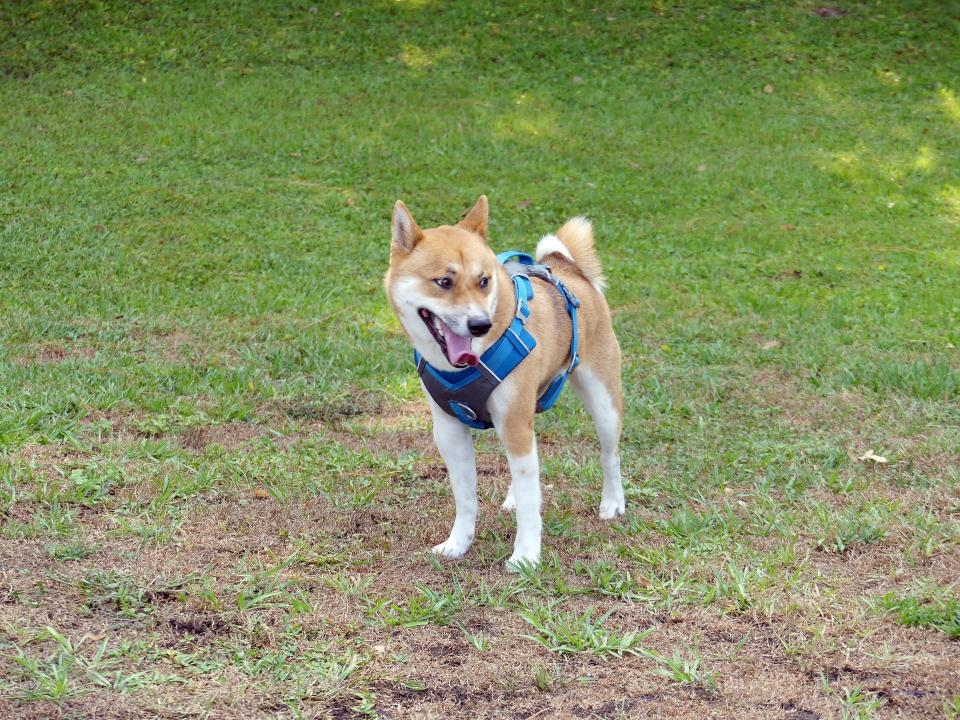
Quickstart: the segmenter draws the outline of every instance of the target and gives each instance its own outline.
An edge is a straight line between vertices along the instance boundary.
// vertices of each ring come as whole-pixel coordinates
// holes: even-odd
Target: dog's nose
[[[491,321],[486,318],[470,318],[467,323],[468,329],[471,335],[475,337],[479,337],[484,335],[491,329],[492,325]]]

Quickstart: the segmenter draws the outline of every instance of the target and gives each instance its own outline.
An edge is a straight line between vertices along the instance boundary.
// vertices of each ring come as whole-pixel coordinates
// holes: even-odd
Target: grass
[[[625,653],[635,654],[641,650],[640,643],[648,632],[628,631],[620,636],[604,628],[604,624],[613,612],[612,610],[597,618],[593,617],[593,610],[589,609],[582,614],[571,613],[558,609],[555,602],[543,605],[534,605],[521,611],[521,616],[535,629],[535,634],[525,636],[560,654],[577,653],[591,653],[602,657],[609,656],[621,657]]]
[[[652,652],[648,653],[649,657],[656,662],[657,666],[653,669],[654,673],[680,685],[687,685],[700,686],[709,691],[713,690],[715,686],[714,675],[702,667],[702,658],[696,654],[689,658],[685,657],[678,649],[670,656],[664,657]]]
[[[960,564],[960,63],[956,6],[942,3],[735,3],[315,3],[33,3],[0,4],[0,669],[2,717],[388,717],[509,715],[803,717],[958,716],[955,568]],[[479,437],[481,516],[476,543],[464,560],[444,563],[423,553],[447,532],[453,506],[404,338],[382,294],[392,202],[402,197],[424,225],[452,221],[483,192],[491,197],[493,246],[526,249],[574,213],[593,217],[624,357],[627,518],[609,525],[594,519],[602,472],[587,417],[570,393],[537,423],[545,488],[545,563],[510,577],[498,570],[510,552],[514,521],[499,510],[508,474],[494,437]]]
[[[876,713],[884,704],[884,700],[875,693],[865,690],[862,686],[858,685],[851,688],[843,688],[842,691],[836,693],[836,699],[840,709],[840,719],[845,720],[869,720],[876,717]]]
[[[935,588],[901,596],[891,592],[880,597],[880,606],[890,612],[900,624],[910,627],[928,627],[943,631],[952,640],[960,640],[960,599],[952,588]]]

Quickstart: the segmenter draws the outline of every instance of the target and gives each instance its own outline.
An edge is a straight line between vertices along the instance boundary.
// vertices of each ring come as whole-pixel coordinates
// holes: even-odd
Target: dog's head
[[[397,202],[393,210],[390,267],[385,278],[387,294],[396,313],[414,346],[429,363],[438,369],[449,370],[476,364],[484,349],[495,339],[490,337],[497,305],[499,286],[504,283],[496,257],[487,243],[488,205],[486,195],[481,197],[460,223],[427,229],[420,228],[403,202]]]

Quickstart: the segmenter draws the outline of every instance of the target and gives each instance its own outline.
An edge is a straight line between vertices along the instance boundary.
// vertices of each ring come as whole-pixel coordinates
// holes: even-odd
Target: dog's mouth
[[[456,333],[442,320],[436,315],[425,308],[421,308],[418,312],[433,337],[440,347],[448,361],[455,367],[475,366],[479,360],[478,356],[471,350],[471,338],[464,337]]]

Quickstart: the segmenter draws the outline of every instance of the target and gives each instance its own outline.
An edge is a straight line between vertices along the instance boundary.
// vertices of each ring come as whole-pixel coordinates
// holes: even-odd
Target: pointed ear
[[[487,239],[488,207],[488,201],[486,195],[481,195],[474,206],[457,225],[479,235],[485,240]]]
[[[414,220],[410,212],[404,203],[398,200],[394,207],[392,219],[392,239],[394,246],[405,252],[411,252],[423,236],[421,230]]]

